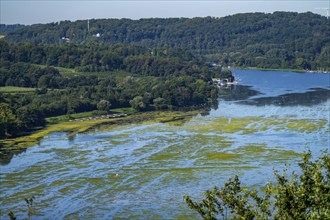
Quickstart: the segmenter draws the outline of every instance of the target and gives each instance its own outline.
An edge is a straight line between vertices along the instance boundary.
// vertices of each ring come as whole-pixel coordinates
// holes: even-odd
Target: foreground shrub
[[[191,209],[197,211],[203,219],[274,219],[330,219],[330,158],[328,152],[324,152],[317,160],[312,161],[310,152],[303,155],[302,162],[298,164],[301,170],[298,174],[294,172],[288,176],[285,171],[282,175],[277,171],[274,172],[275,178],[275,182],[266,185],[263,193],[259,193],[246,187],[241,186],[238,176],[229,179],[221,189],[216,187],[205,192],[205,198],[200,202],[195,202],[188,196],[184,196],[185,201]]]

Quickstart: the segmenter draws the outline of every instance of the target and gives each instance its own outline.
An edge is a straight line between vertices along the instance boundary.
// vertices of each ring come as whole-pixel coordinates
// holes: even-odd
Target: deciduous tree
[[[190,208],[198,212],[203,219],[263,219],[277,219],[281,220],[292,219],[330,219],[330,158],[327,151],[319,158],[315,161],[312,161],[310,151],[302,157],[303,159],[299,166],[301,170],[301,175],[294,173],[288,176],[285,172],[282,174],[275,170],[275,183],[266,184],[264,193],[258,192],[247,187],[242,186],[238,176],[236,176],[225,183],[224,187],[220,189],[216,187],[205,192],[205,198],[200,202],[194,202],[189,196],[185,196],[184,200]]]

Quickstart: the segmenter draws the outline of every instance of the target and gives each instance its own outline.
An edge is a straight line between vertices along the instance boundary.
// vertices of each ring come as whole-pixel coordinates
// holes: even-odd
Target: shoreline
[[[73,137],[77,134],[86,132],[95,128],[103,125],[110,126],[118,126],[127,124],[140,123],[151,123],[153,122],[174,124],[180,124],[184,123],[187,119],[192,117],[203,112],[203,110],[195,110],[191,111],[183,112],[179,111],[160,111],[140,112],[131,114],[124,117],[112,118],[98,118],[87,120],[83,120],[61,121],[57,122],[49,123],[43,128],[27,135],[13,138],[3,139],[0,140],[0,155],[4,151],[9,151],[22,150],[37,144],[45,137],[53,133],[60,132],[68,132],[67,137],[69,138]]]
[[[236,70],[234,69],[241,70],[252,70],[269,71],[281,71],[290,72],[303,73],[307,73],[324,74],[330,74],[330,72],[326,71],[311,70],[293,69],[287,69],[283,68],[277,69],[271,68],[267,68],[249,67],[232,67],[232,70]]]

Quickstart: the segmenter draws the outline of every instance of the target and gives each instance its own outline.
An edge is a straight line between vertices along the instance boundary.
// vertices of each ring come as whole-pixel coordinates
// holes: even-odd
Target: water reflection
[[[312,88],[318,88],[329,89],[330,83],[330,74],[303,73],[290,72],[274,71],[258,71],[238,70],[234,70],[235,79],[236,77],[240,85],[251,86],[252,89],[260,92],[257,98],[264,97],[274,97],[279,96],[290,93],[303,93],[307,92]]]
[[[221,100],[228,101],[246,100],[247,99],[254,96],[261,94],[261,93],[253,89],[252,88],[251,86],[237,85],[230,85],[230,87],[226,88],[220,88],[219,96]]]
[[[264,106],[268,105],[277,106],[311,106],[323,103],[330,99],[330,74],[300,73],[276,71],[258,71],[238,70],[234,70],[234,74],[239,84],[229,88],[221,89],[220,94],[220,98],[225,101],[241,101],[238,103],[255,106]]]
[[[26,149],[13,150],[11,149],[5,150],[7,149],[0,149],[0,165],[5,165],[9,164],[12,159],[15,155],[18,155],[22,153],[26,152]]]
[[[247,100],[242,101],[239,103],[243,104],[259,106],[271,105],[278,106],[311,106],[320,104],[326,102],[329,98],[330,100],[330,90],[326,89],[318,88],[320,89],[314,89],[313,91],[309,91],[304,93],[290,93],[274,97],[268,97],[254,98]]]

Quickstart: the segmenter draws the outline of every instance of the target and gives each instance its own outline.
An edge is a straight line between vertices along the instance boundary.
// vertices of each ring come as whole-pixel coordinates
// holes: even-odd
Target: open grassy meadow
[[[37,89],[35,88],[20,87],[12,86],[3,86],[5,87],[0,87],[0,93],[22,93],[33,92]]]

